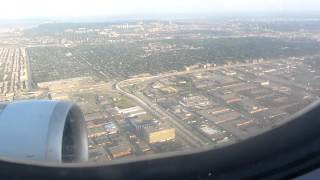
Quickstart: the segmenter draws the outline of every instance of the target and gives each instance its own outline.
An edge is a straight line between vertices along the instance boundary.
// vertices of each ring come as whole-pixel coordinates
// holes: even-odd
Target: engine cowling
[[[80,162],[87,161],[88,157],[88,143],[85,123],[83,114],[78,106],[70,102],[46,100],[33,100],[29,101],[17,101],[6,104],[0,104],[0,158],[2,157],[15,160],[26,160],[52,162]]]

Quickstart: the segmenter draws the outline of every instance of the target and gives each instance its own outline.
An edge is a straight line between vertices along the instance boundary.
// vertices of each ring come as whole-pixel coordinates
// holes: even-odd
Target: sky
[[[205,13],[235,13],[268,12],[280,12],[287,11],[299,13],[299,12],[318,11],[320,12],[320,0],[1,0],[0,9],[0,19],[17,19],[43,17],[79,17],[102,16],[117,16],[133,14],[162,14]]]

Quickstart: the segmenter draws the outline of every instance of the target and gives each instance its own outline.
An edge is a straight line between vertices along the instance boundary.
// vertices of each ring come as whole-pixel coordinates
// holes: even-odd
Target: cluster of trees
[[[75,77],[84,76],[93,74],[92,70],[86,66],[75,61],[72,56],[68,57],[66,54],[69,52],[67,48],[59,47],[37,47],[33,48],[28,48],[27,51],[29,58],[31,66],[32,78],[33,82],[37,83],[38,82],[43,82]]]
[[[206,64],[205,63],[223,64],[229,61],[242,61],[260,58],[271,59],[284,58],[288,57],[309,55],[318,53],[320,49],[320,45],[318,42],[310,40],[289,40],[269,38],[222,38],[218,39],[190,40],[183,39],[163,40],[160,43],[176,45],[178,48],[184,45],[187,45],[195,47],[203,47],[200,49],[185,49],[160,52],[151,52],[149,56],[143,56],[147,54],[141,49],[149,42],[120,43],[98,46],[87,46],[77,47],[73,49],[74,54],[81,54],[87,56],[87,59],[93,63],[97,64],[113,75],[125,77],[142,73],[150,73],[154,74],[174,70],[180,70],[187,66],[188,66],[198,63]]]
[[[223,64],[229,61],[242,61],[260,58],[271,59],[310,55],[316,54],[320,52],[320,43],[316,41],[303,39],[291,40],[284,39],[266,38],[249,37],[245,38],[226,38],[193,40],[195,39],[181,39],[161,40],[159,44],[169,44],[174,45],[179,49],[166,50],[161,52],[157,51],[152,51],[146,57],[146,53],[143,49],[148,43],[153,42],[147,40],[138,42],[116,43],[104,45],[88,45],[69,48],[60,48],[50,47],[29,49],[31,58],[32,69],[35,80],[44,79],[48,80],[57,78],[55,76],[44,78],[51,72],[58,72],[61,77],[74,76],[84,74],[90,74],[90,67],[75,63],[75,59],[86,64],[84,61],[91,63],[96,69],[103,72],[112,78],[122,78],[143,73],[148,73],[155,74],[172,70],[180,70],[187,66],[199,63]],[[66,52],[71,52],[73,56],[69,57],[64,56]],[[182,47],[201,47],[199,49],[178,48]],[[160,41],[153,41],[158,43]]]

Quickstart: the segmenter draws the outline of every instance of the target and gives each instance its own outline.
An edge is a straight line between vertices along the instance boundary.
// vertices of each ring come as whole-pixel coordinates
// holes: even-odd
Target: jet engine
[[[70,102],[47,100],[31,100],[29,101],[16,101],[5,104],[0,104],[0,158],[4,158],[10,160],[26,160],[48,162],[82,162],[88,160],[88,143],[85,123],[83,114],[78,106]]]

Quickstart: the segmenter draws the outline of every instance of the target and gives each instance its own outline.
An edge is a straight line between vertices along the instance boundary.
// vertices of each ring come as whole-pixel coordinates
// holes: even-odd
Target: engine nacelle
[[[83,115],[79,107],[72,103],[66,102],[47,100],[31,100],[29,101],[17,101],[6,104],[0,104],[0,158],[4,157],[11,160],[27,160],[49,162],[80,162],[88,160],[88,143],[85,123]]]

